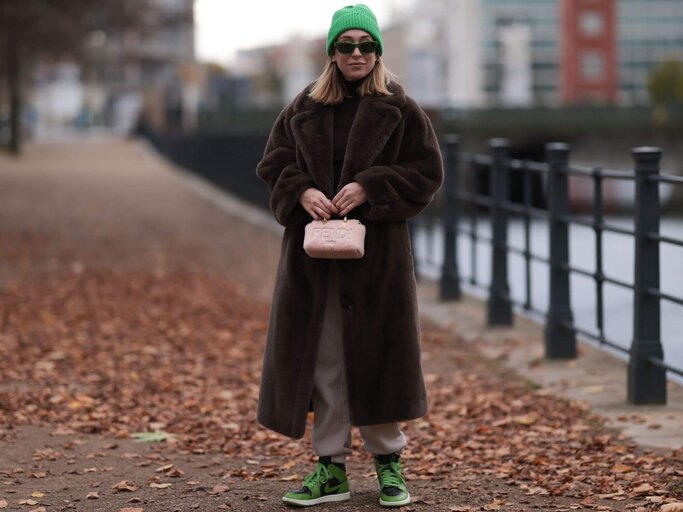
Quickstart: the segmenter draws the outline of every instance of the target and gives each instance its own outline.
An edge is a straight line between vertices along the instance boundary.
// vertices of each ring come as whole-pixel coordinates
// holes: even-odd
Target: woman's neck
[[[360,86],[364,79],[354,80],[350,81],[343,78],[343,85],[345,96],[358,96],[358,90]]]

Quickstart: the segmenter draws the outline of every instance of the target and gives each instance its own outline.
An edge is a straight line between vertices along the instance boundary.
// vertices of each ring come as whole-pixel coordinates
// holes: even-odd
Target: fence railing
[[[666,404],[666,371],[683,376],[683,369],[665,363],[661,335],[661,300],[683,306],[683,298],[664,292],[660,287],[660,244],[683,247],[683,240],[660,234],[661,205],[659,188],[662,184],[683,185],[683,177],[660,173],[659,164],[662,152],[659,148],[639,147],[632,150],[634,168],[628,172],[570,165],[570,147],[564,143],[547,143],[545,163],[511,159],[509,142],[504,139],[491,139],[490,154],[472,154],[461,151],[457,137],[450,134],[444,138],[443,149],[446,177],[442,193],[442,221],[427,217],[421,221],[441,224],[443,258],[440,270],[440,296],[442,300],[457,300],[461,296],[463,284],[486,293],[488,325],[512,325],[514,307],[541,319],[544,323],[545,357],[553,359],[574,358],[577,354],[577,334],[625,354],[628,358],[627,399],[634,404]],[[629,349],[606,336],[605,326],[605,285],[633,291],[633,337]],[[603,186],[606,180],[625,180],[634,183],[635,192],[632,229],[606,221],[605,196]],[[573,274],[591,279],[595,286],[595,330],[579,327],[574,320],[570,298],[570,278]],[[604,234],[615,234],[633,239],[635,256],[631,276],[610,275],[605,271]],[[594,234],[594,271],[570,265],[570,226],[589,228]],[[592,181],[592,207],[588,215],[575,215],[570,212],[570,179]],[[547,309],[538,309],[532,301],[532,264],[547,266]],[[508,275],[508,259],[513,254],[523,259],[524,298],[520,300],[511,296]],[[547,230],[547,245],[545,255],[531,249],[531,223],[543,223]],[[462,277],[458,243],[468,238],[470,247],[468,278]],[[532,185],[540,180],[546,184],[547,208],[540,207],[532,201]],[[517,216],[522,224],[521,243],[512,239],[508,224],[512,215]],[[486,283],[477,279],[477,263],[481,258],[490,264],[490,280]],[[511,198],[511,177],[515,173],[523,191],[513,202]],[[478,227],[484,214],[491,234],[483,234]],[[487,258],[482,258],[478,248],[487,247]],[[487,181],[487,190],[480,190]]]
[[[177,165],[189,170],[221,188],[225,189],[245,200],[267,209],[269,202],[269,195],[267,189],[256,175],[255,168],[261,157],[267,140],[267,136],[257,135],[225,134],[201,134],[159,133],[148,129],[142,133],[157,151]]]

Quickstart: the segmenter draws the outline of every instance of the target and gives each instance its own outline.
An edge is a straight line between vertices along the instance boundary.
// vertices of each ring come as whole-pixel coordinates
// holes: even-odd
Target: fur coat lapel
[[[306,109],[293,116],[291,122],[292,130],[308,169],[319,189],[329,198],[333,197],[333,173],[332,164],[333,124],[334,118],[332,109],[321,105],[307,98],[309,104]]]
[[[402,109],[405,104],[405,96],[401,88],[393,87],[393,96],[369,96],[361,97],[347,143],[347,148],[339,186],[340,188],[352,181],[355,173],[370,167],[385,146],[402,117]],[[301,110],[292,117],[291,127],[309,172],[320,189],[330,198],[334,196],[332,163],[334,107],[324,106],[308,98],[302,100]]]

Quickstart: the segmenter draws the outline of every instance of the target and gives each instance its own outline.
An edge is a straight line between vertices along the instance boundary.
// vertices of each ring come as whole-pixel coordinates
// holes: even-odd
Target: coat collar
[[[351,182],[355,174],[371,165],[384,147],[400,120],[406,100],[403,90],[398,84],[392,83],[389,88],[393,96],[371,96],[361,97],[353,124],[349,134],[345,159],[343,164],[339,187]],[[308,87],[295,103],[295,113],[291,121],[291,127],[309,171],[321,191],[331,198],[337,193],[333,188],[333,179],[332,158],[334,107],[321,105],[307,97]]]

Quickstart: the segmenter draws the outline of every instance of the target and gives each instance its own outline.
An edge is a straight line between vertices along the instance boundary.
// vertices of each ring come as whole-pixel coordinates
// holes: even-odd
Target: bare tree
[[[38,61],[68,59],[84,61],[88,58],[86,39],[97,30],[120,31],[134,27],[141,27],[154,22],[152,3],[148,0],[0,0],[0,78],[4,79],[9,97],[10,127],[10,150],[16,154],[20,154],[22,146],[21,127],[22,92],[32,65]]]

